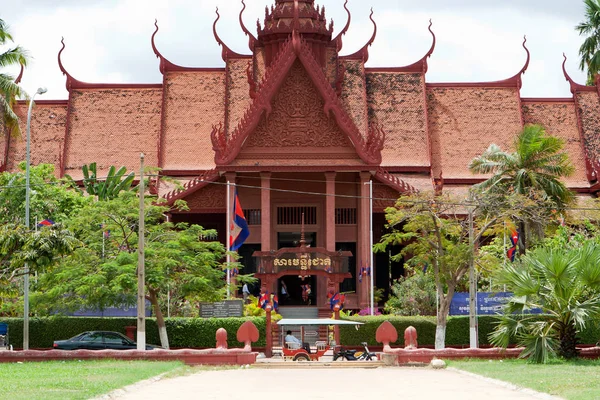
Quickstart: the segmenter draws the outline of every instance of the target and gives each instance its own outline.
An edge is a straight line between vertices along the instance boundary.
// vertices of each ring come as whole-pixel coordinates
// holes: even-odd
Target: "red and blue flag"
[[[513,229],[509,238],[511,242],[512,246],[508,249],[507,254],[507,258],[512,262],[513,262],[515,257],[517,246],[517,245],[519,238],[519,233],[518,231]]]
[[[258,306],[263,309],[267,309],[266,308],[269,303],[269,296],[268,291],[265,293],[261,294],[261,295],[258,301]]]
[[[236,189],[234,198],[232,219],[229,224],[231,225],[229,242],[231,251],[235,251],[239,249],[243,244],[248,237],[250,233],[249,228],[239,201],[237,189]]]
[[[37,224],[38,227],[49,226],[56,224],[51,220],[50,219],[46,219]]]

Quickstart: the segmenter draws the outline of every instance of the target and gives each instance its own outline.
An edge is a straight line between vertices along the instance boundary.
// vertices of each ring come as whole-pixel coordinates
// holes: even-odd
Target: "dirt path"
[[[295,400],[330,399],[403,399],[492,400],[519,399],[525,400],[542,399],[558,399],[551,396],[514,388],[509,385],[448,369],[444,370],[435,370],[428,368],[388,368],[370,369],[261,369],[257,368],[209,371],[203,371],[193,375],[138,384],[104,397],[104,399],[139,400],[154,400],[201,399],[205,400],[276,399]]]

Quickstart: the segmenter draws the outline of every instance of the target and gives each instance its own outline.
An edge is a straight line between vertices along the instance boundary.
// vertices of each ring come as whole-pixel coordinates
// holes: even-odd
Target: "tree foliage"
[[[13,110],[17,97],[23,97],[26,95],[22,88],[15,83],[15,78],[11,75],[3,71],[5,68],[17,65],[24,67],[28,64],[29,57],[26,51],[19,46],[9,48],[0,54],[0,113],[5,126],[14,134],[18,134],[20,131],[18,118]],[[0,48],[14,41],[9,31],[8,26],[4,20],[0,19]]]
[[[584,0],[585,8],[585,19],[575,27],[578,33],[585,38],[579,50],[579,54],[581,58],[579,67],[583,71],[587,70],[587,81],[588,85],[593,85],[595,76],[600,70],[600,0]]]
[[[521,262],[509,265],[498,274],[499,282],[506,285],[514,294],[505,307],[503,316],[490,338],[492,343],[498,346],[507,347],[511,338],[515,337],[520,345],[526,347],[521,355],[539,363],[545,363],[555,354],[568,358],[576,357],[577,334],[588,324],[600,317],[600,246],[588,240],[584,245],[573,248],[556,248],[540,247],[530,252],[522,258]],[[526,315],[533,309],[541,309],[542,315]]]
[[[110,167],[106,177],[103,179],[97,176],[97,166],[95,162],[88,165],[84,165],[82,168],[84,186],[88,194],[96,196],[98,200],[103,201],[116,198],[121,191],[130,189],[136,174],[132,172],[126,175],[126,167],[122,167],[117,171],[114,165]]]

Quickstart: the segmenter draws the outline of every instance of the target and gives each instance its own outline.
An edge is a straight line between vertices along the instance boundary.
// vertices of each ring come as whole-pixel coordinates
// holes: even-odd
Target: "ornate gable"
[[[244,164],[244,159],[266,162],[275,155],[280,159],[296,160],[300,158],[313,158],[319,153],[324,153],[333,158],[342,158],[349,162],[362,163],[347,135],[340,129],[335,119],[325,114],[324,109],[325,102],[317,90],[306,70],[300,62],[296,59],[278,93],[272,99],[272,110],[268,117],[263,115],[257,127],[249,136],[236,160],[236,164]],[[263,153],[265,160],[260,160]]]

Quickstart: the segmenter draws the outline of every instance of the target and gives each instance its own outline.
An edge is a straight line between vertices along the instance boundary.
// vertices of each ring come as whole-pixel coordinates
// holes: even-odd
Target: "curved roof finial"
[[[245,0],[241,0],[243,7],[239,15],[239,21],[242,29],[244,33],[248,36],[249,40],[249,49],[253,52],[254,52],[255,44],[257,40],[254,36],[246,27],[243,21],[242,17],[243,13],[246,9]]]
[[[573,95],[578,90],[596,90],[596,88],[594,87],[587,86],[578,84],[571,78],[566,70],[566,67],[567,57],[564,52],[563,54],[564,60],[562,65],[563,73],[567,81],[569,82],[570,86],[570,90]]]
[[[14,82],[15,84],[19,84],[20,83],[24,73],[24,65],[22,64],[20,64],[20,72],[18,76],[17,77]]]
[[[160,64],[159,68],[160,72],[164,74],[165,67],[165,63],[168,62],[165,58],[159,51],[156,46],[155,41],[155,37],[159,29],[157,21],[157,19],[155,19],[155,26],[156,28],[154,32],[151,37],[151,44],[154,54],[155,52],[156,57],[160,59]]]
[[[427,60],[427,58],[431,57],[435,49],[436,43],[436,38],[435,34],[431,28],[432,28],[432,19],[430,19],[428,29],[431,34],[433,39],[432,44],[430,49],[425,55],[422,59],[423,63],[423,72],[426,73],[428,69]]]
[[[526,35],[524,35],[524,40],[522,45],[525,50],[527,54],[527,57],[525,65],[523,67],[519,73],[520,74],[524,74],[526,71],[529,65],[530,61],[530,52],[527,47],[526,45],[527,39],[526,40]]]
[[[345,0],[344,7],[348,15],[347,22],[345,26],[336,37],[333,41],[336,43],[337,51],[340,52],[343,46],[342,40],[342,36],[346,34],[350,26],[351,20],[351,14],[348,8],[347,7],[348,0]]]
[[[216,40],[218,44],[222,46],[222,58],[226,63],[227,59],[231,56],[238,57],[245,57],[242,55],[232,51],[220,38],[216,30],[216,25],[220,18],[220,15],[218,11],[218,7],[216,7],[216,13],[217,17],[214,22],[213,25],[213,32],[215,39]]]
[[[372,7],[371,12],[369,17],[373,24],[374,28],[374,30],[372,36],[368,42],[358,51],[355,53],[346,57],[351,58],[362,58],[365,64],[368,60],[369,56],[368,49],[368,47],[371,46],[375,39],[377,32],[377,26],[375,20],[374,21],[373,16],[374,12]]]
[[[62,63],[61,56],[66,46],[64,41],[64,37],[61,37],[62,48],[61,49],[58,54],[58,61],[59,67],[62,72],[67,78],[66,83],[66,87],[69,92],[74,82],[79,82],[71,76],[64,67]]]

